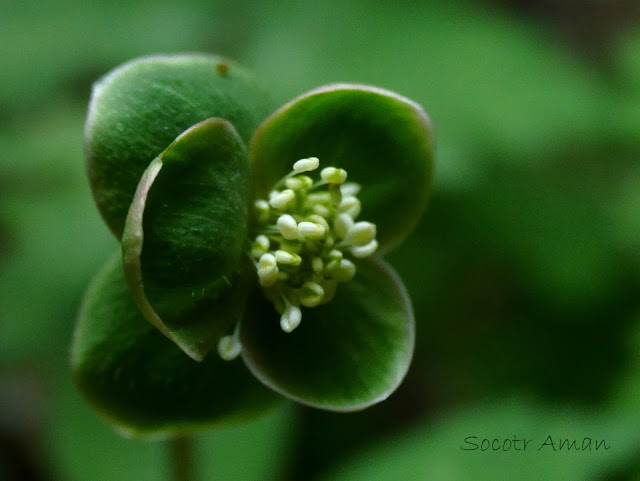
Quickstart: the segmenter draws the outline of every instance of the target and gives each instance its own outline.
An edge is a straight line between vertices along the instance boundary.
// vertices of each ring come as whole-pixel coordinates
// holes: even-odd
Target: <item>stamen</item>
[[[313,214],[309,216],[308,220],[317,224],[321,225],[325,230],[329,230],[329,225],[325,218],[322,216],[317,214]]]
[[[365,246],[375,239],[376,233],[376,226],[370,222],[362,221],[354,224],[349,228],[344,239],[344,243],[354,246]]]
[[[274,286],[278,279],[279,269],[278,270],[276,259],[274,255],[269,253],[265,253],[267,254],[262,255],[258,263],[258,268],[257,270],[259,278],[260,284],[264,287],[269,287]]]
[[[342,282],[348,282],[352,280],[355,275],[356,271],[356,266],[352,262],[347,259],[342,259],[339,264],[338,268],[333,271],[333,276],[337,281]]]
[[[254,204],[255,212],[256,210],[256,215],[258,222],[262,224],[266,224],[269,220],[270,212],[270,207],[268,202],[264,200],[256,200]]]
[[[305,172],[312,171],[318,168],[319,164],[319,159],[316,157],[309,157],[311,158],[301,159],[294,163],[293,170],[297,173],[301,173]]]
[[[280,192],[275,195],[270,199],[269,204],[274,208],[282,210],[286,209],[290,203],[292,203],[295,198],[295,194],[293,190],[289,189],[285,189],[284,191]]]
[[[347,214],[354,219],[360,214],[361,210],[361,204],[359,199],[353,195],[345,196],[344,191],[342,191],[343,196],[342,200],[339,205],[338,210],[339,212]]]
[[[378,247],[378,243],[374,238],[368,245],[362,246],[353,247],[349,250],[353,256],[357,258],[363,258],[367,257],[371,255],[375,252]]]
[[[339,238],[345,238],[349,230],[354,224],[353,218],[349,215],[345,213],[341,213],[336,216],[334,223],[334,229]]]
[[[290,178],[286,179],[285,183],[286,187],[295,191],[300,190],[308,190],[313,186],[313,181],[310,177],[306,176],[297,176]]]
[[[347,172],[343,169],[332,167],[326,167],[321,172],[321,177],[323,181],[333,184],[341,184],[345,182],[347,177]]]
[[[302,259],[298,254],[293,254],[283,250],[277,250],[275,253],[275,258],[278,264],[281,264],[294,266],[298,266],[302,263]]]
[[[334,249],[329,252],[328,257],[330,260],[340,262],[343,258],[343,254],[340,250]]]
[[[361,189],[360,185],[354,182],[346,182],[342,184],[341,184],[340,188],[343,195],[346,196],[357,196]]]
[[[297,239],[299,234],[298,229],[298,225],[295,220],[291,215],[285,214],[279,217],[277,221],[277,226],[280,232],[284,238],[290,240]]]
[[[300,291],[300,302],[303,306],[308,307],[315,307],[319,305],[322,301],[324,296],[324,290],[321,285],[315,282],[309,281],[311,282],[305,282]]]
[[[256,267],[260,283],[265,288],[264,293],[281,315],[280,326],[286,332],[291,332],[300,324],[302,315],[301,307],[310,308],[332,301],[339,284],[352,280],[356,273],[356,266],[350,259],[366,257],[374,253],[378,246],[376,239],[376,226],[368,221],[353,221],[361,212],[361,203],[357,196],[361,186],[352,182],[346,183],[347,173],[344,169],[329,167],[322,169],[319,180],[314,181],[311,177],[302,173],[315,171],[319,165],[318,158],[313,157],[297,160],[292,171],[277,182],[269,194],[269,200],[259,200],[255,202],[255,214],[258,221],[258,233],[251,247],[251,257]],[[231,352],[231,347],[235,347],[230,336],[226,336],[219,349],[222,353]]]
[[[251,256],[255,258],[260,258],[264,254],[268,252],[270,245],[270,241],[266,235],[258,235],[255,240],[251,252]]]
[[[286,307],[284,312],[281,317],[280,323],[282,330],[288,333],[292,332],[300,324],[302,315],[301,311],[299,307],[295,306],[285,299]]]
[[[236,359],[240,354],[242,350],[242,346],[239,337],[239,326],[237,323],[233,334],[221,337],[218,342],[217,349],[219,355],[222,359],[226,361],[230,361]]]
[[[325,228],[321,225],[311,222],[300,222],[298,225],[298,230],[301,235],[306,239],[311,239],[315,240],[320,239],[324,236],[325,232]]]

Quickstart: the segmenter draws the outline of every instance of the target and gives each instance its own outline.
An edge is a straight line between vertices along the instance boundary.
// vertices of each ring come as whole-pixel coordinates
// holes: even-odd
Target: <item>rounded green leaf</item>
[[[225,118],[234,125],[242,139],[247,143],[257,126],[271,111],[269,98],[249,73],[236,64],[219,57],[203,55],[173,55],[144,57],[127,63],[106,75],[94,86],[85,129],[87,168],[95,199],[106,222],[115,235],[120,239],[128,209],[141,176],[151,161],[167,148],[176,137],[192,125],[211,117]]]
[[[242,322],[240,334],[245,362],[254,375],[269,387],[286,396],[310,406],[334,411],[352,411],[362,409],[387,398],[398,386],[406,374],[411,361],[414,345],[414,319],[410,300],[400,279],[390,266],[379,259],[368,259],[358,265],[356,277],[350,282],[339,286],[335,298],[326,305],[313,308],[302,308],[302,323],[292,333],[284,333],[280,327],[279,316],[269,302],[259,292]]]
[[[361,184],[362,218],[377,224],[379,243],[383,249],[399,241],[413,229],[426,204],[432,175],[433,145],[430,120],[422,108],[413,102],[390,91],[363,85],[337,84],[320,88],[303,95],[279,109],[262,123],[251,142],[250,155],[255,172],[255,180],[259,195],[265,196],[278,179],[290,171],[293,163],[299,159],[312,156],[320,158],[320,167],[334,166],[348,170],[348,180]]]
[[[272,404],[275,399],[271,392],[254,379],[243,364],[238,361],[227,362],[212,354],[200,363],[192,360],[144,319],[134,303],[125,281],[120,255],[115,255],[98,274],[87,291],[80,313],[72,347],[72,368],[79,388],[94,407],[114,423],[130,432],[137,434],[175,431],[204,426],[253,414]]]
[[[246,148],[232,125],[224,119],[215,118],[206,120],[188,129],[151,163],[142,176],[128,214],[122,240],[122,246],[125,274],[136,303],[146,318],[196,360],[201,360],[222,335],[229,334],[242,315],[246,289],[246,277],[241,272],[246,262],[244,254],[247,244],[249,189],[250,176]]]

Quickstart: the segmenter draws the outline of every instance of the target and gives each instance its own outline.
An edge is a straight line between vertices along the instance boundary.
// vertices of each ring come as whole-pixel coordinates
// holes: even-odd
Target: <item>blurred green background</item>
[[[485,0],[379,1],[261,2],[257,1],[121,2],[0,0],[0,480],[169,480],[166,444],[123,439],[81,400],[69,376],[68,351],[78,305],[91,276],[117,245],[98,215],[84,174],[83,123],[92,82],[118,64],[142,54],[194,51],[217,53],[236,60],[255,71],[280,104],[314,87],[334,81],[364,82],[392,89],[421,103],[432,116],[437,136],[436,176],[431,204],[413,236],[389,257],[405,280],[415,306],[418,338],[414,363],[402,387],[387,401],[358,414],[330,414],[287,403],[254,422],[206,431],[196,437],[198,480],[541,480],[640,481],[640,4],[633,0]],[[530,452],[462,451],[464,437],[507,438],[533,438]],[[536,450],[547,438],[605,439],[611,449],[588,452]]]

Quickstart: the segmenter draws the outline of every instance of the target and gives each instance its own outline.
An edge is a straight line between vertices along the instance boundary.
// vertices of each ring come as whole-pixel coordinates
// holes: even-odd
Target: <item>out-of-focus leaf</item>
[[[294,406],[288,402],[255,420],[235,426],[222,426],[201,434],[198,438],[196,456],[200,480],[208,480],[214,477],[221,480],[248,481],[260,481],[281,479],[281,473],[286,470],[286,464],[290,459],[292,436],[296,421]]]
[[[603,91],[595,75],[557,44],[557,35],[527,20],[485,5],[475,7],[461,1],[434,1],[397,8],[397,3],[381,2],[374,6],[330,0],[321,4],[310,2],[287,8],[286,19],[275,3],[264,11],[265,30],[272,32],[267,41],[254,43],[249,62],[254,68],[268,76],[281,102],[315,86],[340,81],[373,83],[398,92],[420,103],[429,112],[438,133],[438,144],[444,143],[461,150],[489,147],[498,154],[497,158],[519,163],[542,163],[566,144],[567,139],[586,139],[608,127],[601,122]]]
[[[604,201],[608,194],[606,189],[596,190],[586,181],[575,180],[559,168],[493,168],[487,170],[488,178],[474,192],[460,197],[463,213],[458,221],[468,223],[470,235],[477,238],[490,250],[500,254],[511,263],[528,285],[540,295],[562,305],[568,305],[575,302],[598,301],[609,295],[622,268],[620,260],[615,254],[614,243],[610,233]]]
[[[97,481],[165,481],[169,480],[169,461],[166,450],[162,443],[125,438],[118,433],[89,407],[72,382],[69,375],[57,372],[51,389],[50,420],[45,433],[45,445],[49,454],[49,464],[53,479],[64,479],[70,481],[83,481],[89,479]]]
[[[624,86],[629,88],[638,97],[640,97],[640,28],[635,28],[625,33],[618,38],[618,44],[615,54],[615,58],[619,72],[624,82]]]
[[[75,0],[67,0],[55,3],[46,3],[35,0],[27,0],[4,7],[0,19],[0,42],[3,46],[3,74],[0,78],[0,106],[13,113],[25,108],[36,108],[50,101],[52,95],[61,92],[80,97],[85,102],[90,82],[107,69],[129,59],[154,52],[206,51],[210,40],[219,36],[219,19],[211,14],[211,2],[197,0],[181,6],[166,0],[158,0],[152,4],[87,2]],[[235,30],[235,38],[242,38],[242,34]]]
[[[620,247],[620,252],[632,262],[638,279],[640,279],[640,167],[635,172],[631,172],[620,190],[617,197],[610,203],[608,212],[612,221],[613,233]]]
[[[472,479],[479,481],[501,479],[565,481],[610,479],[606,474],[637,462],[640,443],[640,420],[638,414],[640,367],[640,315],[629,334],[626,348],[629,364],[611,393],[615,395],[604,407],[588,408],[572,405],[550,405],[521,396],[504,397],[485,400],[454,409],[432,422],[426,422],[411,431],[373,446],[368,451],[344,464],[322,480],[335,481],[385,480],[399,477],[405,479],[454,481]],[[505,439],[513,440],[514,436],[520,439],[531,439],[526,451],[522,451],[524,441],[517,443],[521,450],[516,452],[514,443],[508,452],[501,450]],[[495,437],[501,441],[501,449],[481,451],[480,445],[485,437],[491,443]],[[568,449],[574,439],[579,449],[591,439],[590,450]],[[478,437],[469,441],[478,445],[478,449],[464,452],[463,447],[470,449],[475,447],[464,439],[470,436]],[[569,441],[560,449],[560,438]],[[548,439],[549,435],[555,444],[555,451]],[[604,449],[602,439],[610,449]],[[601,446],[596,451],[596,440]]]
[[[100,481],[170,481],[171,461],[168,448],[165,442],[135,440],[123,438],[90,409],[68,377],[62,373],[56,373],[51,395],[51,417],[46,432],[45,445],[49,453],[49,464],[53,478],[71,481],[84,481],[88,479]],[[199,433],[194,433],[194,466],[197,480],[208,480],[214,476],[221,479],[239,481],[258,481],[278,479],[278,474],[284,470],[292,431],[295,426],[294,410],[291,404],[285,403],[260,417],[237,425],[224,425]]]
[[[565,481],[596,480],[619,463],[633,457],[640,438],[640,427],[637,417],[633,418],[606,411],[595,412],[574,407],[550,407],[515,397],[484,402],[451,412],[444,419],[422,425],[410,432],[372,447],[366,452],[337,469],[331,475],[321,478],[327,481],[380,481],[390,479],[432,480],[453,481],[472,479],[479,481],[502,479]],[[494,439],[498,439],[495,452],[490,446]],[[577,448],[568,449],[575,438]],[[524,439],[529,440],[527,447],[523,452]],[[564,444],[561,452],[560,442],[569,439]],[[582,451],[583,444],[591,449]],[[602,439],[610,449],[605,449]],[[514,437],[521,442],[514,443]]]
[[[85,106],[67,106],[55,103],[41,110],[41,115],[26,129],[14,124],[6,125],[0,133],[3,154],[0,158],[0,217],[6,228],[6,249],[0,261],[0,361],[13,362],[57,357],[60,352],[66,351],[81,295],[96,268],[115,248],[116,243],[97,215],[85,174],[79,165],[82,161],[82,129]]]

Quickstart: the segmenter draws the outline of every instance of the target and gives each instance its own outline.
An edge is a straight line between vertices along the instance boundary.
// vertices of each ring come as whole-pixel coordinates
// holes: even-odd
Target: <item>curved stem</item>
[[[175,481],[195,481],[193,455],[193,449],[194,441],[191,436],[181,435],[169,441],[171,464],[171,479]]]

